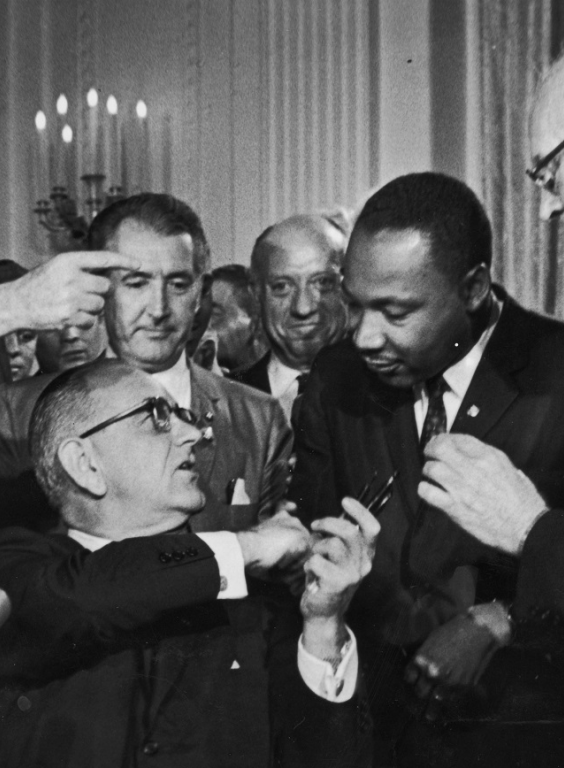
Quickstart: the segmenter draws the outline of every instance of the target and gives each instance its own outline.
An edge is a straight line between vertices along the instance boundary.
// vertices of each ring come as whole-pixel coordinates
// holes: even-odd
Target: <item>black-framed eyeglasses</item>
[[[158,396],[147,398],[140,403],[114,416],[87,430],[78,436],[84,438],[104,429],[110,425],[139,413],[146,412],[151,416],[154,428],[157,432],[162,433],[170,431],[171,425],[171,414],[173,414],[184,423],[196,426],[197,422],[197,416],[190,410],[176,405],[172,405],[163,397]]]
[[[536,163],[533,168],[526,170],[526,173],[533,182],[542,188],[552,191],[555,181],[554,172],[549,171],[547,167],[550,163],[558,154],[564,150],[564,140],[550,152]]]

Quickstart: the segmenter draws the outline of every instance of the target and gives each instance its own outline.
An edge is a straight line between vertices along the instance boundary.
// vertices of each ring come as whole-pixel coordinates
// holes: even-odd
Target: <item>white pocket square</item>
[[[235,482],[231,503],[233,505],[237,505],[250,504],[251,501],[245,489],[245,480],[242,478],[237,478]]]

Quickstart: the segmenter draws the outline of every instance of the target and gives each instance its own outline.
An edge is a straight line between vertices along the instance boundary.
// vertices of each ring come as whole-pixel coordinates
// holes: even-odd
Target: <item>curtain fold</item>
[[[524,173],[531,161],[528,143],[528,121],[537,85],[550,63],[554,48],[554,30],[552,0],[479,0],[480,48],[482,102],[482,187],[485,205],[492,221],[494,248],[494,278],[505,286],[511,294],[527,307],[564,318],[564,257],[559,259],[559,225],[555,222],[548,224],[539,220],[539,192]]]

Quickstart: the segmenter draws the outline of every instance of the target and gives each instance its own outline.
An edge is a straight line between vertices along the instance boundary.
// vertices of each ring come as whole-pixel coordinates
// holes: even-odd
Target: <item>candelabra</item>
[[[124,196],[122,181],[122,152],[121,123],[118,118],[118,104],[115,96],[109,96],[103,113],[99,112],[98,91],[93,87],[88,91],[82,114],[82,129],[80,147],[75,146],[73,130],[67,121],[68,100],[62,93],[56,103],[56,119],[48,118],[42,110],[34,118],[37,131],[35,170],[38,197],[34,211],[40,224],[49,234],[52,246],[58,250],[81,249],[90,224],[101,209]],[[137,101],[134,122],[130,123],[128,155],[129,161],[127,185],[131,193],[148,190],[147,166],[149,154],[147,122],[147,107],[144,101]],[[73,186],[74,171],[78,158],[82,158],[82,168],[88,171],[79,178],[85,186],[84,204],[76,202],[69,191]],[[108,176],[112,182],[108,189],[103,188]]]
[[[70,239],[71,245],[78,247],[82,244],[92,220],[102,208],[123,197],[121,186],[111,186],[105,196],[102,189],[103,182],[106,178],[104,174],[87,174],[81,177],[87,189],[85,203],[87,211],[84,215],[78,212],[76,202],[68,194],[65,186],[54,186],[49,200],[44,199],[38,200],[34,212],[38,217],[40,225],[56,238],[63,234]]]

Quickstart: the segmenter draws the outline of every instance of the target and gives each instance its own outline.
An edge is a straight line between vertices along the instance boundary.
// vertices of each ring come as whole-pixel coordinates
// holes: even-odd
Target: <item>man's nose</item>
[[[79,338],[80,331],[78,327],[74,325],[69,325],[64,327],[61,333],[61,340],[68,343],[75,341]]]
[[[540,213],[540,219],[547,221],[552,218],[559,216],[564,212],[564,203],[560,195],[542,188],[541,194]]]
[[[158,320],[162,319],[168,315],[169,311],[169,306],[166,282],[158,280],[154,282],[152,289],[151,298],[148,310],[153,319]]]
[[[17,333],[10,333],[5,336],[4,339],[6,351],[9,357],[16,357],[21,354],[21,345],[20,345]]]
[[[201,439],[202,435],[200,429],[193,424],[189,424],[181,420],[175,413],[171,415],[172,422],[171,424],[173,431],[175,442],[180,445],[190,444],[195,445]]]
[[[313,292],[308,286],[303,286],[298,288],[293,298],[292,307],[293,314],[300,317],[306,317],[314,313],[318,307],[318,301]]]
[[[354,330],[353,339],[357,348],[362,349],[380,349],[385,346],[386,340],[381,313],[363,311]]]

